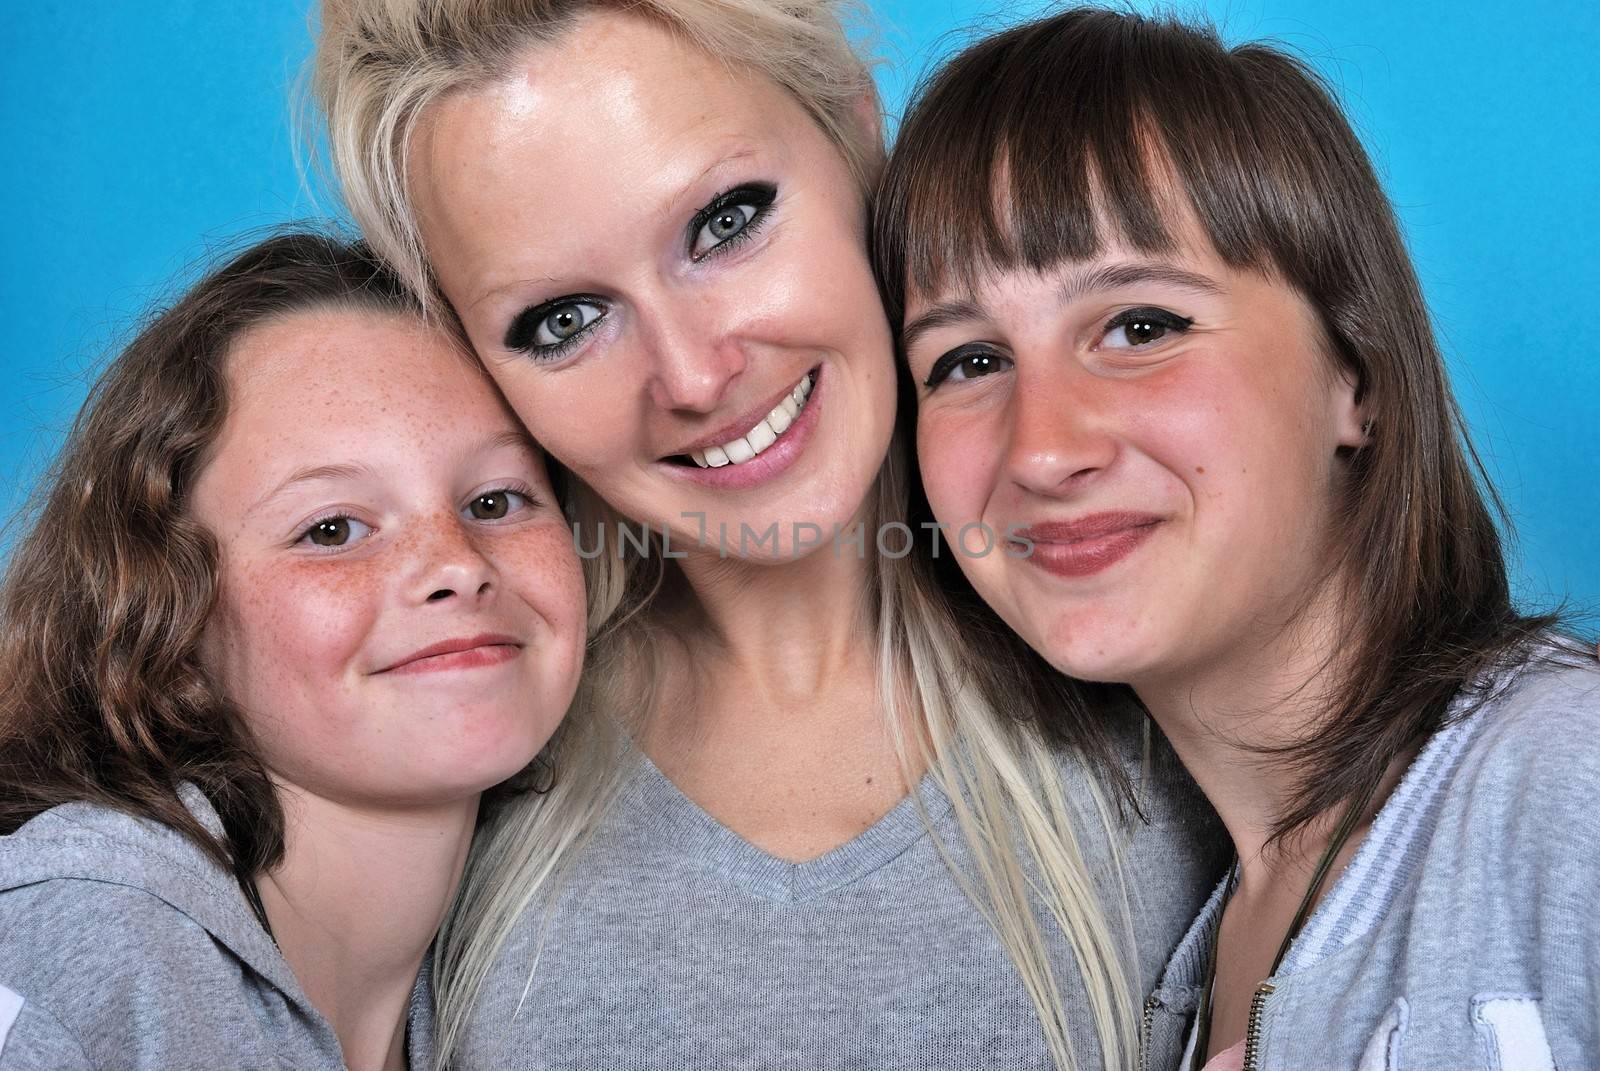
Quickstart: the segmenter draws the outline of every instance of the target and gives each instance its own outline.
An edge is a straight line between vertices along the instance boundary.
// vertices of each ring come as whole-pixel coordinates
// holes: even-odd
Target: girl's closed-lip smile
[[[420,649],[375,673],[420,674],[447,670],[476,668],[501,664],[515,658],[522,648],[522,643],[508,636],[496,634],[485,634],[468,638],[447,640]]]
[[[1055,575],[1073,578],[1090,576],[1109,568],[1138,549],[1162,522],[1162,518],[1147,514],[1127,512],[1104,512],[1086,516],[1070,522],[1045,522],[1012,532],[1011,541],[1028,550],[1024,557],[1033,564]]]

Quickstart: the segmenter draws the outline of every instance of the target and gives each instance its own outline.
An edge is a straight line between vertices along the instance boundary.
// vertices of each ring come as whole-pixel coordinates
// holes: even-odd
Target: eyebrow
[[[704,183],[707,177],[734,163],[751,159],[759,155],[757,148],[744,146],[716,158],[686,183],[662,205],[657,215],[664,218],[669,218],[681,212],[683,203],[689,192]],[[461,308],[462,312],[468,311],[508,290],[528,286],[535,283],[543,284],[556,281],[556,276],[547,274],[511,280],[498,284],[471,300]]]
[[[1095,292],[1150,282],[1162,283],[1204,294],[1214,295],[1224,293],[1224,287],[1206,276],[1164,264],[1136,262],[1103,265],[1069,274],[1057,292],[1060,304],[1067,304]],[[907,324],[902,330],[901,343],[903,350],[909,350],[920,336],[932,330],[985,318],[988,313],[975,296],[970,294],[936,304]]]
[[[355,463],[335,463],[301,469],[291,474],[263,496],[248,511],[256,512],[291,488],[307,483],[357,479],[376,476],[371,466]],[[487,438],[472,451],[473,455],[482,455],[501,449],[512,448],[526,451],[535,458],[542,456],[542,449],[529,432],[519,429],[502,432]]]
[[[351,480],[373,475],[373,471],[369,466],[352,463],[336,463],[305,468],[291,474],[256,501],[247,512],[254,513],[291,488],[307,483],[341,480]]]

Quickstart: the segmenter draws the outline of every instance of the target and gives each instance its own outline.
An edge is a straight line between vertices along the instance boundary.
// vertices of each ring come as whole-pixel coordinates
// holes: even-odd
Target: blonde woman
[[[375,244],[442,316],[456,316],[489,372],[550,453],[583,483],[575,509],[590,582],[593,641],[586,689],[556,743],[554,790],[503,809],[476,854],[438,954],[442,1054],[463,1067],[1126,1067],[1134,1060],[1137,1004],[1220,866],[1214,822],[1117,692],[1069,688],[974,601],[947,597],[921,521],[912,511],[890,336],[866,257],[866,194],[883,161],[873,85],[831,5],[699,0],[604,4],[484,0],[345,0],[324,5],[317,77],[335,163],[352,210]]]

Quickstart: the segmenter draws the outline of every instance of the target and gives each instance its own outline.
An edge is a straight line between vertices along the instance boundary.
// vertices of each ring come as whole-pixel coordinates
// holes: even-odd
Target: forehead
[[[257,440],[262,442],[355,443],[401,426],[414,431],[425,427],[447,435],[456,424],[482,426],[486,420],[510,422],[502,403],[477,366],[454,339],[415,316],[364,309],[330,308],[298,312],[259,324],[238,336],[228,353],[229,411],[223,441]]]
[[[609,13],[587,17],[557,40],[532,46],[517,65],[498,81],[447,95],[428,111],[412,147],[412,178],[420,225],[448,289],[465,283],[478,292],[529,265],[541,267],[594,256],[594,226],[609,225],[621,234],[700,205],[682,203],[699,180],[715,180],[720,164],[757,159],[770,164],[792,159],[797,152],[833,149],[796,101],[782,88],[723,57],[715,57],[648,19]]]

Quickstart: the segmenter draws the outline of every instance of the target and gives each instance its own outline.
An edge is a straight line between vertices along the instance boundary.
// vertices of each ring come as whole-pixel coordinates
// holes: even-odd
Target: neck
[[[1226,651],[1208,651],[1191,668],[1134,684],[1138,695],[1226,826],[1245,871],[1278,863],[1295,870],[1313,867],[1340,815],[1323,815],[1299,836],[1266,852],[1273,833],[1302,782],[1303,774],[1280,755],[1263,751],[1307,740],[1328,717],[1346,665],[1337,655],[1344,636],[1336,611],[1313,605],[1292,626],[1244,638]]]
[[[708,554],[691,556],[681,562],[689,593],[682,615],[689,627],[682,632],[690,663],[697,669],[721,676],[730,674],[775,700],[812,696],[853,665],[872,657],[871,645],[861,641],[874,630],[867,609],[868,564],[853,546],[826,543],[803,557],[782,562],[758,563]],[[867,553],[875,552],[868,534]]]
[[[460,879],[476,818],[478,797],[435,806],[402,809],[339,803],[280,783],[286,822],[283,862],[258,877],[258,885],[277,943],[313,1005],[331,1022],[351,1071],[403,1071],[406,1065],[404,1042],[411,995],[421,964]]]

